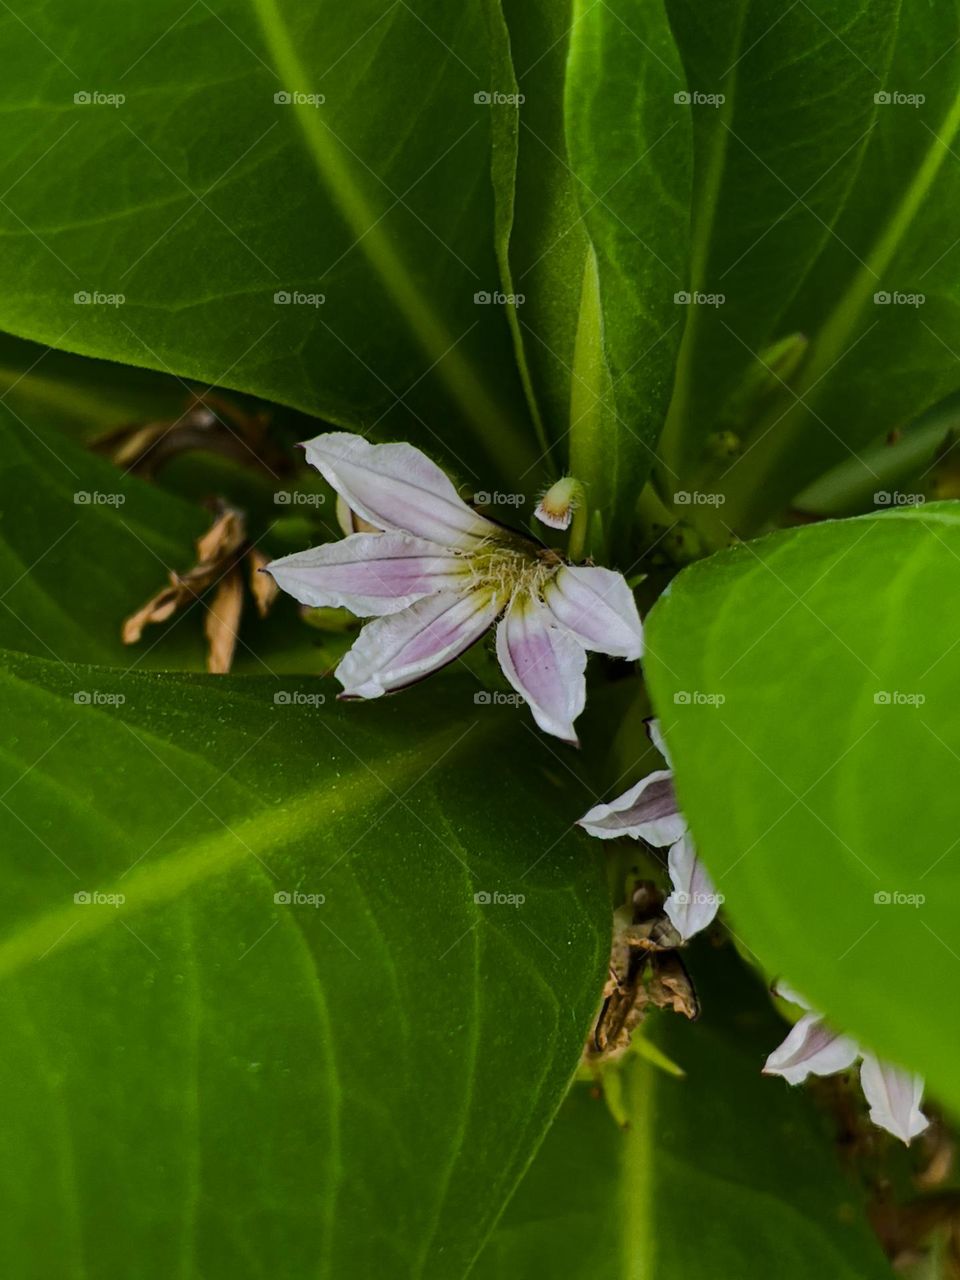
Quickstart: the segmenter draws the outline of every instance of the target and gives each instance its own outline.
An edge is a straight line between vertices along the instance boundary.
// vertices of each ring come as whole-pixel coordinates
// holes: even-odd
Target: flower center
[[[562,564],[561,556],[549,549],[536,547],[533,543],[525,544],[518,539],[515,547],[493,542],[485,543],[468,555],[471,574],[470,589],[488,589],[506,598],[522,593],[539,596],[544,586]]]

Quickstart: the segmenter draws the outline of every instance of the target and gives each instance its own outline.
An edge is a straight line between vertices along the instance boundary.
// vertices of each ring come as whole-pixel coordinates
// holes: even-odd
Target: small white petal
[[[321,435],[305,443],[307,462],[316,467],[355,513],[378,529],[409,533],[450,547],[474,547],[480,540],[500,537],[500,528],[475,512],[461,499],[447,475],[421,451],[406,443],[374,445],[359,435],[335,431]]]
[[[658,718],[650,717],[645,722],[646,731],[652,744],[663,757],[669,768],[673,768],[672,759],[667,749]]]
[[[417,601],[440,591],[454,591],[462,588],[468,580],[470,568],[466,558],[436,544],[406,534],[356,533],[338,542],[324,544],[272,561],[267,569],[279,586],[303,604],[313,607],[344,607],[359,616],[375,616],[399,612]]]
[[[686,834],[671,847],[668,856],[668,867],[673,890],[664,903],[664,911],[685,942],[709,925],[716,915],[722,900],[695,849],[690,834]]]
[[[577,823],[598,839],[609,839],[625,836],[643,840],[655,847],[665,847],[678,841],[686,831],[686,822],[678,810],[671,771],[664,770],[651,773],[615,800],[595,806]]]
[[[557,621],[571,632],[585,648],[628,659],[639,659],[643,652],[643,631],[633,594],[622,574],[600,567],[563,565],[547,584],[543,592],[544,599]]]
[[[764,1074],[782,1076],[791,1084],[801,1083],[811,1074],[826,1076],[846,1069],[852,1065],[859,1053],[859,1047],[853,1039],[834,1033],[817,1013],[805,1013],[793,1027],[781,1045],[769,1055],[763,1069]]]
[[[344,697],[374,698],[408,685],[442,667],[460,655],[488,629],[503,606],[503,598],[492,591],[481,590],[464,594],[445,592],[422,600],[400,613],[378,618],[366,625],[357,640],[334,672],[344,687]]]
[[[877,1059],[874,1055],[864,1053],[860,1076],[864,1095],[870,1107],[870,1118],[873,1123],[891,1133],[907,1144],[927,1128],[930,1122],[920,1109],[924,1086],[923,1077]]]
[[[538,725],[543,731],[575,744],[577,739],[573,723],[585,707],[586,693],[585,672],[586,654],[582,645],[564,629],[556,625],[552,614],[542,603],[524,592],[515,596],[497,630],[497,655],[504,674],[514,688],[528,703]]]
[[[777,979],[773,985],[773,992],[776,996],[809,1012],[812,1012],[812,1007],[806,999],[782,979]]]

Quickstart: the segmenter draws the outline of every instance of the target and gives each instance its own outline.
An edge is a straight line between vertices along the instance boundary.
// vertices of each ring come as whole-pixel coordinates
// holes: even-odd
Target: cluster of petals
[[[657,719],[647,721],[649,737],[667,763],[668,769],[654,771],[613,801],[597,805],[579,820],[579,825],[596,838],[609,839],[626,836],[642,840],[655,848],[668,848],[667,863],[673,891],[664,902],[664,910],[683,940],[687,940],[712,922],[722,901],[697,853],[677,801],[670,759]]]
[[[631,590],[621,574],[598,566],[567,564],[558,553],[492,521],[461,500],[450,478],[420,450],[406,443],[374,445],[356,434],[333,432],[305,443],[307,460],[321,472],[364,531],[273,561],[268,568],[279,586],[307,606],[341,606],[370,621],[335,671],[346,697],[375,698],[415,682],[458,658],[498,620],[495,649],[505,677],[528,704],[540,729],[575,744],[574,722],[585,706],[587,650],[635,661],[643,654],[642,626]]]
[[[874,1055],[861,1049],[855,1040],[832,1030],[821,1015],[813,1011],[805,999],[781,982],[776,988],[777,995],[805,1011],[784,1040],[768,1057],[764,1067],[764,1074],[781,1076],[792,1084],[802,1083],[809,1075],[828,1076],[849,1069],[858,1057],[862,1058],[860,1073],[861,1086],[869,1107],[871,1121],[908,1144],[930,1124],[920,1108],[924,1085],[922,1077],[879,1059]]]

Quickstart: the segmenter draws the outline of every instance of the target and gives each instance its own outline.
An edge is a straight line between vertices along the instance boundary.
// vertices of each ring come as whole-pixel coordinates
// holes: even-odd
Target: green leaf
[[[841,1],[788,7],[758,0],[705,8],[688,0],[670,0],[669,9],[692,92],[724,96],[722,106],[693,105],[697,163],[691,289],[725,296],[723,305],[691,307],[663,449],[666,465],[683,474],[686,488],[718,489],[728,497],[725,522],[748,532],[818,475],[885,430],[904,423],[960,385],[960,371],[951,338],[957,301],[954,227],[949,212],[957,197],[957,167],[953,158],[960,118],[957,78],[960,28],[955,7],[876,0],[852,9]],[[767,356],[771,343],[799,332],[811,342],[797,373],[781,380],[772,399],[734,426],[744,437],[743,461],[716,466],[702,452],[706,436],[722,425],[738,386]],[[874,294],[925,294],[926,304],[874,306]],[[920,95],[920,105],[883,100],[883,94]]]
[[[782,975],[840,1027],[885,1057],[927,1074],[932,1092],[960,1107],[957,1041],[945,1032],[958,1015],[960,861],[956,857],[955,779],[960,750],[960,721],[955,714],[957,593],[960,582],[960,504],[942,503],[781,533],[686,568],[649,616],[646,677],[675,762],[680,800],[736,930],[769,970]]]
[[[473,296],[496,286],[489,177],[490,107],[474,99],[490,87],[485,25],[476,8],[452,11],[438,0],[384,7],[380,0],[303,5],[291,0],[231,0],[184,10],[177,0],[161,0],[147,9],[107,0],[79,31],[67,0],[0,13],[9,72],[0,91],[0,182],[6,191],[0,229],[9,249],[0,272],[0,324],[18,334],[78,352],[160,369],[253,393],[344,423],[396,435],[418,431],[469,470],[484,456],[505,468],[534,461],[519,384],[510,370],[510,334],[500,307],[477,307]],[[75,295],[123,297],[122,305],[75,302]]]
[[[560,1280],[713,1280],[717,1277],[764,1280],[772,1274],[795,1280],[821,1274],[846,1280],[875,1280],[892,1274],[865,1222],[860,1189],[841,1175],[826,1123],[802,1092],[759,1076],[759,1064],[784,1030],[767,997],[729,956],[701,946],[690,959],[706,1006],[703,1018],[694,1026],[671,1014],[657,1020],[656,1039],[687,1071],[679,1080],[637,1058],[625,1064],[624,1083],[631,1127],[623,1132],[588,1086],[576,1086],[479,1261],[475,1277],[533,1280],[545,1274]]]
[[[593,358],[589,365],[595,376],[584,376],[578,361],[572,370],[571,465],[591,487],[587,500],[607,513],[606,522],[615,548],[629,529],[667,409],[682,326],[674,295],[685,283],[690,190],[690,119],[673,97],[685,87],[677,51],[661,1],[615,0],[600,5],[574,0],[565,101],[566,134],[577,199],[591,246],[584,255],[582,270],[571,284],[582,294],[576,349],[603,351],[603,371]]]
[[[0,679],[5,710],[17,727],[0,757],[5,825],[0,980],[5,1049],[0,1075],[4,1140],[0,1268],[17,1277],[129,1277],[133,1258],[139,1276],[262,1277],[464,1274],[546,1130],[574,1070],[607,962],[609,909],[601,860],[569,833],[570,815],[586,802],[512,710],[474,707],[472,685],[450,681],[442,707],[428,688],[371,706],[342,706],[322,681],[128,674],[86,667],[72,677],[56,664],[10,655]],[[474,896],[524,894],[520,906]]]

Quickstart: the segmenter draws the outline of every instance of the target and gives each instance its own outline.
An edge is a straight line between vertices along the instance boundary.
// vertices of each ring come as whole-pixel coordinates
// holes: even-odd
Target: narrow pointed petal
[[[571,632],[585,648],[628,659],[640,659],[643,651],[643,635],[642,626],[632,592],[621,574],[601,567],[563,565],[544,588],[544,599],[557,621]]]
[[[441,591],[455,591],[464,587],[469,579],[470,568],[466,558],[436,544],[404,534],[357,533],[335,543],[328,543],[272,561],[267,569],[278,585],[302,603],[314,607],[345,607],[360,616],[377,616],[402,611],[418,600]]]
[[[777,979],[773,985],[772,991],[777,997],[797,1006],[808,1012],[813,1012],[812,1008],[808,1001],[791,986],[781,979]]]
[[[922,1077],[880,1060],[871,1054],[864,1054],[861,1066],[861,1087],[869,1105],[871,1121],[908,1144],[928,1127],[929,1121],[920,1109],[924,1085]]]
[[[645,725],[648,736],[652,744],[663,757],[671,771],[673,766],[671,757],[666,746],[658,718],[652,717],[645,720]]]
[[[671,771],[664,770],[651,773],[615,800],[595,806],[577,823],[594,836],[603,840],[626,836],[644,840],[655,847],[665,847],[678,841],[686,832],[686,822],[678,810]]]
[[[400,613],[378,618],[365,626],[356,642],[342,660],[335,673],[342,684],[344,697],[374,698],[408,685],[439,669],[460,655],[488,629],[503,606],[503,598],[490,591],[476,591],[466,594],[446,592],[419,601]]]
[[[335,432],[321,435],[304,444],[307,461],[318,469],[355,514],[379,529],[407,533],[451,547],[473,547],[481,540],[499,536],[498,527],[472,510],[459,496],[448,476],[421,451],[406,443],[374,445],[356,434]]]
[[[686,834],[671,847],[668,856],[668,865],[673,891],[664,902],[664,912],[685,942],[709,925],[716,915],[722,900],[695,849],[690,834]]]
[[[763,1069],[764,1074],[782,1076],[791,1084],[800,1084],[810,1075],[826,1076],[849,1068],[859,1054],[859,1047],[853,1039],[834,1033],[817,1013],[806,1013],[793,1027],[781,1045],[769,1055]]]
[[[503,672],[513,687],[530,705],[535,721],[543,731],[576,745],[577,739],[573,723],[585,707],[586,693],[585,675],[586,655],[583,646],[566,631],[555,624],[552,614],[542,603],[525,594],[515,596],[497,630],[497,654]]]

